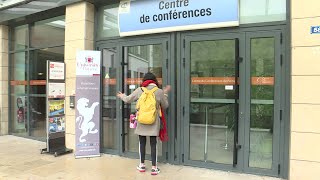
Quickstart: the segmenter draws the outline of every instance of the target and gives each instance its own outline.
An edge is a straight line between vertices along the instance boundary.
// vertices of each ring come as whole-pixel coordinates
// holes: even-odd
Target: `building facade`
[[[67,147],[75,149],[76,110],[69,107],[71,97],[75,94],[76,84],[76,54],[78,50],[97,50],[102,52],[101,95],[101,152],[134,158],[138,157],[138,140],[128,125],[129,114],[134,110],[134,105],[123,104],[115,95],[120,90],[128,94],[138,87],[144,73],[151,71],[156,75],[161,85],[171,84],[173,89],[170,95],[170,106],[167,112],[168,119],[169,143],[159,143],[159,160],[168,163],[279,177],[293,180],[316,179],[320,166],[319,147],[316,142],[320,140],[320,130],[317,116],[320,112],[320,97],[317,97],[317,85],[313,83],[319,81],[320,65],[316,58],[320,55],[320,37],[317,30],[319,15],[317,8],[320,4],[314,0],[303,2],[295,0],[267,1],[239,0],[239,24],[226,27],[204,27],[194,24],[191,29],[178,29],[177,24],[167,29],[147,31],[136,30],[124,31],[138,25],[122,17],[123,10],[120,1],[63,1],[59,4],[54,1],[12,1],[1,4],[0,9],[0,67],[1,103],[0,130],[1,135],[9,134],[46,141],[46,59],[66,63],[66,83],[65,126]],[[181,18],[178,23],[183,23],[184,11],[179,14],[179,10],[183,5],[189,6],[188,17],[204,16],[212,13],[210,8],[190,12],[193,1],[189,0],[177,4],[173,1],[155,1],[160,11],[154,11],[153,21],[163,21],[173,19],[175,11]],[[151,1],[124,1],[131,3],[131,12],[142,3],[146,7],[152,6]],[[223,5],[231,15],[232,4]],[[172,9],[172,15],[163,13],[165,9]],[[142,24],[149,20],[145,16],[139,20]],[[144,16],[149,11],[144,9]]]

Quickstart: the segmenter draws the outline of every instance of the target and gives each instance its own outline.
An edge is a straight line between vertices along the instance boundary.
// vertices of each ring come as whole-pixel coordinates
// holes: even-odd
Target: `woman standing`
[[[156,176],[159,172],[160,174],[160,170],[157,166],[157,150],[156,146],[161,124],[165,126],[164,113],[162,113],[162,119],[158,113],[156,120],[153,124],[149,125],[142,124],[138,122],[137,126],[135,130],[135,134],[139,135],[139,144],[140,164],[136,167],[141,173],[146,171],[144,160],[145,161],[146,137],[149,136],[150,138],[151,153],[152,165],[151,174]],[[162,91],[162,89],[158,89],[154,92],[156,100],[156,104],[157,112],[160,112],[168,107],[168,97],[167,93],[169,92],[171,88],[170,86],[166,86]],[[149,91],[155,87],[159,87],[159,84],[157,80],[155,75],[149,72],[144,76],[141,86],[146,87]],[[121,98],[124,102],[129,103],[137,101],[143,92],[142,88],[139,87],[132,93],[128,96],[120,92],[117,95],[117,97]],[[161,137],[166,137],[162,134],[163,130],[161,133]]]

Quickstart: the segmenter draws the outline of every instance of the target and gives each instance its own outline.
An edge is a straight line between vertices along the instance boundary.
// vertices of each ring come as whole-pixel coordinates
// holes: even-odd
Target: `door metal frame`
[[[105,42],[99,44],[97,50],[100,50],[102,54],[101,59],[101,64],[103,64],[103,50],[106,49],[112,48],[116,48],[117,53],[116,54],[115,68],[117,69],[116,75],[116,79],[119,79],[120,71],[119,73],[120,64],[118,60],[119,58],[119,51],[120,47],[118,42],[117,40],[114,40]],[[113,154],[118,155],[120,152],[119,143],[121,142],[120,139],[119,134],[120,128],[120,124],[118,119],[120,114],[118,110],[116,110],[116,126],[118,130],[117,132],[116,139],[117,145],[116,149],[107,149],[102,147],[104,146],[101,146],[100,151],[104,153]],[[104,140],[104,131],[103,127],[102,113],[99,113],[101,114],[100,121],[101,126],[100,127],[100,132],[101,145],[103,144]],[[102,97],[103,91],[102,93],[103,88],[101,88],[100,93],[100,100],[102,104],[103,102],[103,95]],[[119,107],[120,105],[120,101],[116,100],[116,107]],[[116,83],[116,87],[118,90],[120,86],[119,83]],[[103,79],[101,76],[101,82],[103,86]],[[102,112],[103,108],[101,105],[100,110]],[[101,69],[103,68],[101,65]]]
[[[172,63],[175,63],[170,59],[171,53],[171,34],[166,35],[154,36],[150,37],[150,36],[142,38],[140,37],[133,37],[97,42],[97,48],[103,52],[103,49],[117,47],[117,54],[115,64],[116,69],[117,67],[117,79],[121,80],[117,82],[116,88],[123,92],[125,87],[124,88],[124,83],[125,63],[123,63],[125,59],[125,53],[124,48],[127,47],[143,45],[162,44],[163,50],[163,60],[162,64],[163,80],[163,84],[170,84],[174,83],[174,79],[169,78],[173,76],[169,69],[169,66],[172,71]],[[138,153],[124,151],[125,147],[125,141],[122,135],[124,134],[123,111],[124,103],[118,98],[116,102],[117,110],[116,114],[117,118],[117,126],[118,130],[117,137],[117,141],[118,145],[116,150],[108,149],[101,149],[101,151],[112,154],[116,154],[121,156],[135,158],[139,158]],[[168,155],[170,150],[170,143],[162,143],[162,157],[157,160],[160,161],[164,161],[168,159]],[[167,111],[167,115],[172,116],[172,112],[171,114],[170,111],[174,112],[171,106]],[[146,155],[146,159],[151,159],[150,155]],[[103,133],[100,134],[102,141],[103,139]],[[103,126],[101,126],[101,132],[103,132]],[[174,96],[171,91],[169,95]],[[173,98],[170,102],[174,102]],[[101,99],[102,101],[102,94]]]
[[[163,75],[162,74],[163,80],[163,84],[167,84],[168,80],[166,79],[167,75],[167,69],[165,68],[167,63],[168,56],[167,47],[167,43],[169,43],[169,39],[165,38],[144,39],[138,39],[140,40],[136,40],[120,42],[121,50],[120,59],[123,63],[122,68],[122,78],[121,76],[122,81],[121,86],[120,88],[123,93],[125,89],[124,84],[124,77],[125,79],[124,73],[126,73],[125,64],[128,62],[124,62],[126,58],[124,48],[126,47],[149,45],[162,44],[163,50],[163,62],[162,67],[165,67],[162,69]],[[121,138],[122,136],[121,151],[121,155],[123,156],[137,158],[138,156],[139,158],[138,153],[130,152],[125,151],[125,144],[124,146],[125,140],[125,136],[122,135],[126,132],[124,132],[124,118],[122,113],[120,124],[122,131]],[[167,147],[166,143],[163,143],[162,150],[162,157],[157,160],[162,161],[163,161],[167,151]],[[122,108],[123,110],[124,105],[125,104],[121,102]],[[145,157],[151,159],[151,157],[147,155]]]
[[[245,40],[246,36],[246,33],[260,34],[260,32],[267,32],[271,33],[278,32],[284,34],[283,41],[280,45],[280,52],[283,57],[283,67],[281,69],[280,77],[282,82],[288,82],[284,80],[290,79],[290,78],[286,70],[288,69],[290,62],[287,44],[289,40],[285,35],[286,25],[279,24],[274,26],[241,27],[237,28],[226,28],[211,30],[204,30],[181,32],[163,34],[139,36],[126,38],[101,39],[100,41],[96,41],[96,47],[101,49],[108,44],[113,47],[117,47],[117,51],[118,60],[120,60],[119,56],[122,55],[122,50],[119,42],[126,44],[127,42],[160,39],[164,38],[169,40],[168,56],[169,60],[168,75],[168,84],[172,84],[172,90],[169,97],[170,105],[169,110],[169,116],[167,121],[169,134],[168,151],[169,156],[167,162],[174,164],[184,164],[194,166],[227,170],[223,167],[210,166],[199,163],[192,164],[192,163],[187,164],[183,161],[184,141],[184,118],[182,115],[182,103],[184,98],[181,94],[185,87],[181,86],[182,82],[181,80],[185,79],[185,75],[181,73],[183,69],[183,55],[184,51],[183,42],[184,37],[189,36],[209,36],[214,35],[218,36],[228,34],[240,34]],[[281,101],[282,119],[280,129],[280,156],[279,162],[281,165],[281,170],[280,174],[271,174],[267,172],[259,171],[259,169],[250,169],[245,173],[259,174],[282,177],[287,177],[288,161],[288,149],[289,123],[289,114],[288,97],[289,89],[282,84],[281,89]],[[245,63],[241,63],[239,68],[243,69],[241,73],[245,73]],[[238,172],[242,169],[236,169],[228,167],[230,171]],[[117,79],[123,78],[121,74],[117,69]],[[239,132],[239,138],[244,138],[245,134],[244,132]],[[242,40],[240,47],[246,48],[246,43]],[[119,148],[117,151],[111,154],[121,155]],[[245,91],[244,86],[240,86],[240,91]],[[239,124],[239,130],[240,130],[245,128]],[[119,107],[121,102],[117,101],[117,107]],[[120,62],[116,61],[117,65],[120,67]],[[243,62],[247,58],[243,55]],[[118,90],[122,88],[117,85]],[[116,117],[120,118],[118,113]],[[241,163],[245,163],[243,159]],[[118,127],[120,130],[120,123]],[[176,130],[175,134],[172,132]]]
[[[282,53],[281,37],[281,31],[262,31],[260,32],[247,32],[245,41],[246,43],[246,62],[245,60],[246,68],[246,72],[247,72],[245,77],[246,81],[245,87],[246,97],[245,103],[246,103],[245,107],[247,107],[245,110],[245,144],[245,151],[244,155],[245,163],[244,165],[243,163],[244,171],[250,173],[254,173],[273,176],[280,176],[280,173],[278,169],[281,163],[280,158],[280,152],[281,128],[280,111],[282,111],[281,106],[281,81],[282,73],[281,66],[283,60],[281,60]],[[251,49],[250,40],[254,38],[271,38],[274,37],[275,59],[274,66],[275,70],[274,79],[275,77],[274,90],[274,98],[273,102],[274,106],[273,125],[273,144],[272,169],[268,170],[269,169],[255,168],[249,167],[250,145],[250,132],[251,98]]]
[[[281,64],[283,60],[281,60],[284,49],[281,37],[282,30],[269,28],[271,30],[261,31],[233,31],[221,33],[221,32],[212,34],[207,32],[201,33],[182,33],[181,36],[180,41],[182,49],[180,61],[178,65],[180,72],[185,71],[181,75],[177,77],[182,79],[179,85],[179,91],[182,97],[179,100],[180,108],[178,112],[181,120],[180,126],[184,128],[181,131],[181,160],[182,164],[201,167],[237,171],[242,171],[246,173],[260,174],[279,177],[283,174],[279,172],[280,164],[284,164],[283,160],[280,157],[281,149],[286,148],[280,146],[280,141],[282,141],[283,122],[280,121],[280,110],[284,111],[283,101],[280,97],[283,92],[281,84],[284,74]],[[243,63],[240,62],[240,77],[239,81],[240,85],[239,89],[240,93],[239,102],[239,125],[238,130],[239,135],[238,139],[239,143],[242,147],[238,152],[238,166],[227,165],[188,160],[189,150],[189,123],[190,119],[188,114],[190,111],[188,105],[190,98],[188,93],[190,88],[189,78],[190,70],[190,41],[203,41],[227,39],[234,39],[238,38],[240,42],[239,50],[240,58],[243,58]],[[250,77],[250,53],[251,51],[249,38],[262,37],[275,37],[275,86],[274,109],[274,130],[273,139],[273,163],[272,170],[247,167],[249,166],[249,153],[250,107]],[[183,67],[185,62],[186,69]],[[185,48],[183,45],[185,40]]]
[[[183,98],[180,99],[180,115],[182,120],[181,124],[183,125],[182,136],[183,137],[182,142],[183,142],[182,149],[182,163],[186,165],[196,166],[201,167],[227,170],[234,170],[241,171],[241,166],[233,167],[233,164],[228,164],[208,163],[199,161],[189,160],[189,139],[190,135],[189,130],[189,125],[190,119],[189,114],[190,110],[189,108],[190,96],[189,92],[190,86],[190,81],[189,77],[190,73],[190,43],[193,41],[199,41],[222,40],[235,40],[239,39],[239,57],[243,57],[245,55],[244,46],[244,33],[234,33],[214,34],[210,34],[198,35],[191,33],[181,34],[181,44],[185,44],[181,53],[182,55],[180,63],[181,75],[182,81],[180,81],[180,87],[181,85],[180,93]],[[239,122],[238,133],[239,133],[238,140],[239,144],[243,144],[244,140],[242,134],[244,134],[243,126],[242,122]],[[239,155],[237,160],[238,164],[243,164],[243,155]],[[244,103],[243,95],[240,95],[239,99],[240,107],[243,107],[243,101]],[[244,63],[239,63],[240,72],[244,72]],[[239,93],[242,94],[244,93],[242,86],[240,86]],[[243,150],[239,149],[237,154],[243,154]],[[240,77],[240,85],[243,81]],[[238,117],[241,119],[241,116]],[[230,100],[234,102],[234,100]]]

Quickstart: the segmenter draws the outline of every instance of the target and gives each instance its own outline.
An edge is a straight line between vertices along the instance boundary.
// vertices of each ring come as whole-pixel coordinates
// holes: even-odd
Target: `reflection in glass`
[[[11,112],[10,133],[15,134],[13,135],[21,136],[25,137],[28,136],[28,126],[27,115],[28,111],[27,104],[27,97],[25,96],[11,96]]]
[[[234,109],[235,97],[235,92],[234,88],[235,80],[235,40],[217,40],[213,41],[207,41],[191,42],[191,72],[190,77],[191,81],[190,94],[190,124],[189,128],[190,134],[189,144],[190,152],[189,156],[191,160],[196,160],[208,162],[209,161],[217,163],[229,164],[233,164],[234,123],[235,117]]]
[[[271,169],[272,165],[273,134],[274,108],[274,91],[275,57],[275,53],[274,38],[256,38],[251,40],[251,76],[252,80],[251,87],[251,110],[250,133],[250,149],[249,166],[251,167]],[[257,78],[264,79],[264,81],[257,80],[259,79]]]
[[[29,126],[30,136],[44,141],[46,138],[46,97],[30,97],[29,104],[29,109],[28,113],[30,114],[29,117]]]
[[[21,25],[23,26],[19,26],[12,29],[11,38],[10,36],[11,44],[10,50],[14,51],[15,50],[23,50],[27,48],[28,46],[28,25]]]
[[[60,46],[62,47],[50,48],[42,49],[31,51],[30,54],[30,94],[46,94],[46,82],[45,84],[46,76],[46,66],[47,60],[51,60],[59,62],[64,62],[64,46]]]
[[[109,37],[115,37],[119,36],[118,17],[118,10],[119,4],[114,4],[112,5],[108,5],[103,7],[99,9],[98,14],[98,28],[97,26],[98,31],[97,36],[98,34],[98,38]]]
[[[117,149],[118,145],[117,137],[118,133],[118,130],[116,120],[116,95],[117,91],[116,86],[116,77],[117,73],[115,65],[116,55],[117,51],[116,48],[111,48],[109,49],[103,49],[103,75],[102,73],[103,79],[103,108],[102,112],[103,126],[103,147],[107,149]]]
[[[234,131],[234,104],[212,104],[196,103],[192,103],[190,107],[199,107],[197,113],[193,113],[190,120],[190,159],[193,160],[209,161],[217,163],[232,164],[233,160],[233,153]]]
[[[233,85],[234,83],[235,67],[234,63],[235,53],[235,40],[219,40],[217,41],[210,41],[192,42],[191,45],[191,98],[201,98],[205,99],[209,98],[224,99],[234,99],[234,89],[227,91],[225,89],[225,85]]]
[[[162,84],[162,73],[163,53],[163,49],[161,43],[156,45],[134,46],[125,48],[126,56],[126,60],[128,63],[128,69],[126,74],[125,85],[125,90],[126,94],[131,94],[136,88],[140,87],[141,82],[144,75],[146,73],[149,71],[155,74],[160,84]],[[135,102],[130,104],[125,104],[124,119],[125,132],[129,134],[126,135],[125,143],[126,151],[134,152],[138,152],[139,146],[138,136],[134,133],[134,129],[129,129],[129,117],[130,113],[135,113]],[[158,156],[162,156],[162,145],[160,141],[158,141]],[[150,146],[146,145],[146,153],[150,155]],[[147,138],[147,142],[150,142],[149,138]]]
[[[47,47],[51,46],[64,45],[65,37],[65,18],[64,16],[60,16],[54,18],[48,19],[34,23],[35,24],[31,26],[31,34],[30,41],[31,47]]]
[[[64,53],[65,17],[62,16],[57,17],[21,26],[13,27],[10,32],[10,51],[18,51],[10,54],[10,78],[10,92],[12,96],[10,98],[10,105],[11,103],[10,113],[12,117],[10,120],[10,133],[16,133],[34,137],[40,140],[45,140],[46,134],[45,122],[46,106],[45,98],[46,90],[46,61],[48,60],[64,62]],[[31,50],[28,48],[39,48],[36,50]],[[45,48],[45,47],[56,46],[53,48]]]
[[[285,21],[286,19],[286,0],[262,0],[258,1],[254,0],[241,0],[240,3],[240,24],[258,23],[265,22]]]
[[[28,67],[27,56],[27,52],[21,52],[19,53],[15,53],[10,55],[11,65],[10,69],[11,69],[10,73],[10,77],[11,93],[14,94],[27,94],[27,79]]]

